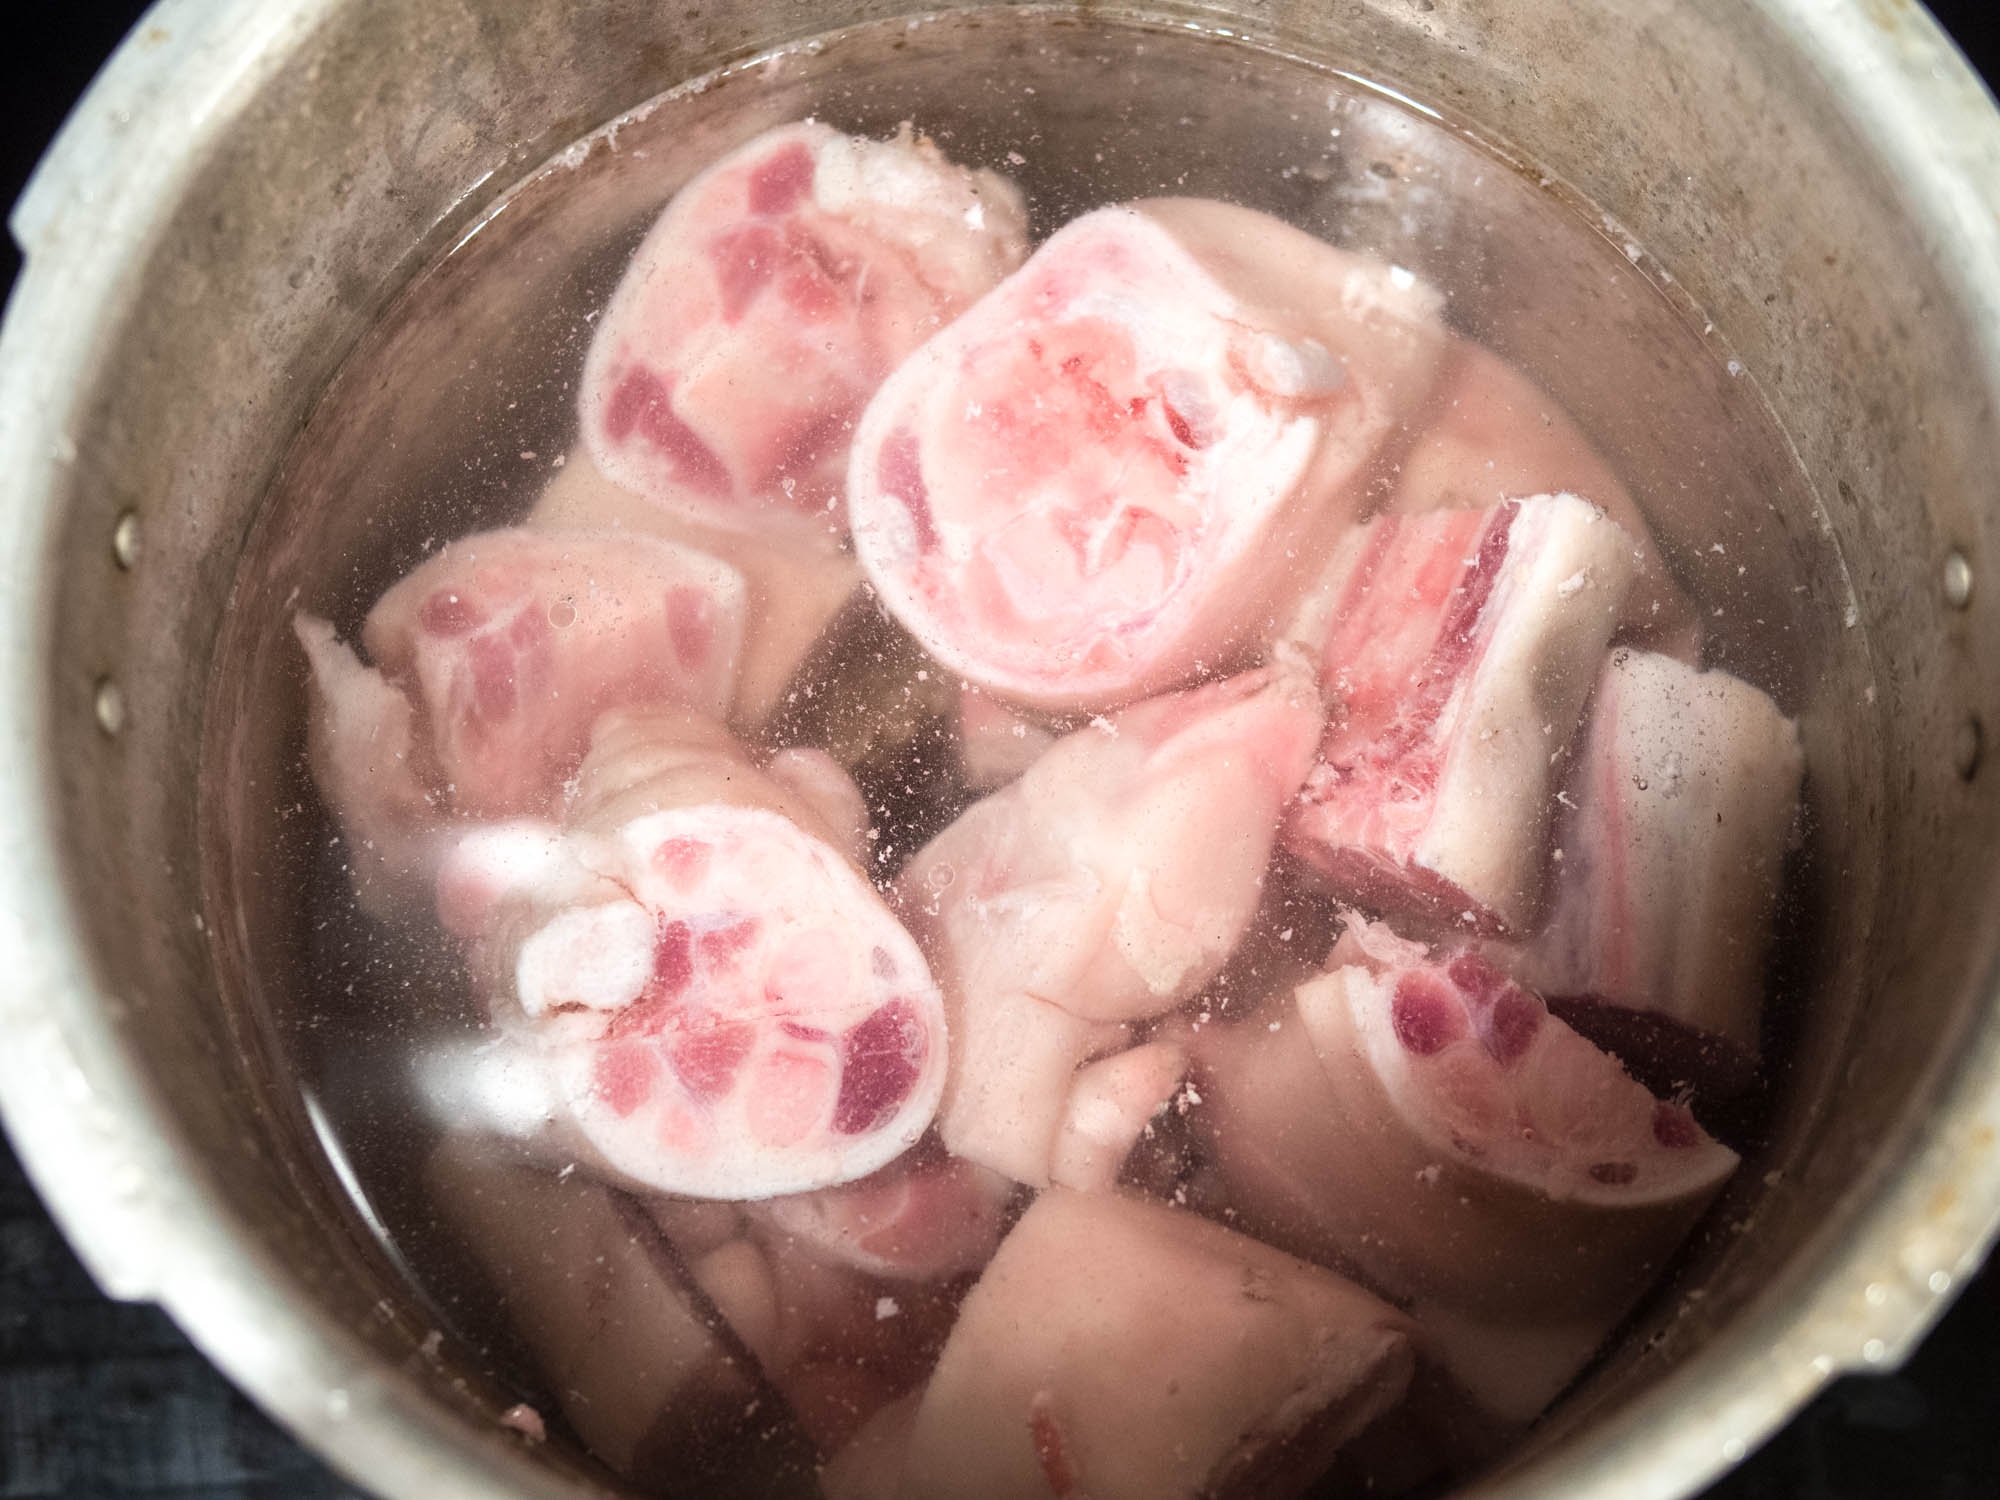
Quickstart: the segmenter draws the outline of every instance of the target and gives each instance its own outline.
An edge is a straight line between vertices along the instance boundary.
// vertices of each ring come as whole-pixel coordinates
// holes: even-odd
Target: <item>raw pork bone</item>
[[[1375,911],[1416,916],[1438,928],[1465,924],[1487,933],[1527,930],[1540,908],[1556,764],[1570,743],[1634,571],[1632,538],[1584,500],[1556,494],[1482,510],[1379,517],[1352,531],[1291,626],[1288,637],[1318,663],[1331,714],[1325,742],[1285,828],[1284,846],[1318,871],[1339,896]]]
[[[1737,1163],[1736,1155],[1707,1136],[1683,1106],[1657,1099],[1478,954],[1432,951],[1352,916],[1325,973],[1243,1024],[1202,1027],[1191,1040],[1202,1107],[1195,1113],[1244,1227],[1308,1258],[1342,1266],[1412,1306],[1459,1382],[1497,1414],[1524,1421],[1555,1395],[1648,1287]],[[1489,1363],[1493,1339],[1524,1340],[1512,1361]]]
[[[916,945],[811,809],[760,771],[722,728],[697,716],[657,709],[612,711],[600,720],[570,803],[567,829],[488,830],[460,842],[437,881],[440,915],[468,939],[474,972],[496,1021],[540,1058],[555,1123],[574,1132],[583,1159],[648,1189],[749,1200],[866,1177],[915,1142],[935,1111],[947,1068],[943,1002]]]
[[[592,456],[611,479],[709,525],[823,537],[839,501],[853,421],[886,375],[912,350],[1018,266],[1025,254],[1025,212],[1017,190],[993,173],[953,167],[928,141],[865,142],[811,122],[769,130],[715,163],[676,194],[637,251],[606,309],[588,353],[579,394],[580,431]]]
[[[1557,836],[1562,855],[1548,926],[1526,945],[1518,971],[1546,994],[1654,1015],[1723,1045],[1696,1083],[1744,1083],[1758,1053],[1765,962],[1773,930],[1783,857],[1796,820],[1804,764],[1796,724],[1759,690],[1719,670],[1700,672],[1668,656],[1618,648],[1604,664]]]
[[[551,532],[590,530],[660,537],[722,559],[741,574],[745,584],[742,644],[729,719],[747,733],[761,728],[772,714],[802,660],[860,585],[860,568],[851,553],[825,539],[802,538],[782,528],[737,531],[690,518],[695,506],[647,498],[610,480],[590,458],[587,448],[574,449],[538,500],[526,525]]]
[[[564,1180],[517,1163],[504,1145],[475,1136],[448,1134],[426,1162],[424,1177],[431,1201],[493,1284],[508,1319],[578,1436],[606,1465],[641,1481],[721,1480],[742,1463],[759,1389],[755,1371],[682,1278],[658,1232],[631,1203],[581,1177]]]
[[[1093,211],[1057,231],[1018,273],[906,361],[870,403],[856,435],[847,493],[858,556],[888,607],[951,672],[1018,702],[1049,709],[1100,709],[1163,690],[1230,663],[1276,631],[1329,541],[1357,514],[1371,478],[1430,389],[1444,343],[1436,294],[1398,269],[1347,254],[1261,213],[1216,202],[1170,198]]]
[[[899,906],[933,959],[950,1007],[952,1065],[940,1130],[948,1149],[1033,1185],[1045,1184],[1078,1064],[1125,1043],[1125,1025],[1165,1013],[1205,983],[1228,957],[1255,910],[1280,811],[1306,772],[1322,721],[1306,674],[1280,665],[1141,703],[1065,736],[1011,785],[974,805],[912,859],[897,883]]]
[[[1633,542],[1635,577],[1620,617],[1620,634],[1698,665],[1702,629],[1694,607],[1672,578],[1631,495],[1563,410],[1526,376],[1480,344],[1456,339],[1431,402],[1432,418],[1402,458],[1399,480],[1384,509],[1391,513],[1416,514],[1442,509],[1479,508],[1527,496],[1568,492],[1593,502],[1628,532]]]
[[[967,1300],[918,1407],[896,1496],[901,1500],[1039,1500],[1070,1496],[1104,1500],[1169,1500],[1173,1497],[1295,1494],[1305,1487],[1338,1447],[1400,1399],[1414,1366],[1406,1318],[1341,1278],[1187,1213],[1109,1193],[1080,1194],[1057,1188],[1041,1195],[1011,1233]]]
[[[581,759],[594,717],[613,703],[674,702],[717,713],[730,702],[744,632],[744,589],[736,571],[714,558],[656,538],[616,537],[593,531],[554,537],[504,529],[453,541],[385,593],[368,615],[362,635],[373,665],[367,667],[326,622],[301,612],[293,621],[313,678],[309,754],[316,781],[351,847],[355,886],[364,908],[383,916],[421,887],[438,857],[437,834],[449,816],[493,817],[546,812]]]

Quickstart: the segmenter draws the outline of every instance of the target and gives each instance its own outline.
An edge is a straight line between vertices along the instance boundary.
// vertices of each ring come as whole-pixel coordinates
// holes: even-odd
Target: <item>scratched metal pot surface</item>
[[[358,1216],[301,1108],[245,969],[254,919],[229,902],[231,842],[202,786],[203,714],[244,539],[318,394],[397,291],[525,174],[572,139],[678,82],[803,36],[901,14],[895,3],[399,3],[388,0],[167,0],[142,23],[69,125],[13,219],[29,260],[0,339],[0,471],[7,474],[0,696],[0,941],[12,982],[0,995],[0,1105],[25,1162],[90,1268],[115,1295],[160,1300],[220,1366],[359,1482],[393,1496],[608,1493],[616,1481],[561,1443],[530,1450],[494,1422],[511,1400],[466,1349],[422,1357],[428,1313]],[[1805,653],[1796,696],[1813,768],[1817,882],[1805,1012],[1770,1141],[1632,1332],[1479,1495],[1680,1495],[1744,1453],[1838,1370],[1892,1366],[1978,1264],[2000,1217],[2000,1009],[1992,995],[2000,913],[2000,801],[1988,741],[1999,729],[2000,579],[1992,571],[2000,449],[2000,115],[1925,15],[1910,3],[1375,0],[1335,3],[1050,7],[1047,18],[1198,27],[1374,80],[1447,111],[1629,235],[1663,291],[1705,311],[1795,449],[1804,481],[1774,495],[1782,536],[1830,535],[1848,569],[1815,604],[1856,637]]]

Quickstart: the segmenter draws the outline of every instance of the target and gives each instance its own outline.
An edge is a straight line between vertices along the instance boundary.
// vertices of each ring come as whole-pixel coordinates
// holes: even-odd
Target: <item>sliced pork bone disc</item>
[[[1235,1045],[1202,1056],[1206,1124],[1235,1202],[1239,1186],[1253,1225],[1265,1215],[1257,1195],[1275,1190],[1281,1216],[1313,1237],[1303,1248],[1356,1267],[1389,1293],[1444,1305],[1474,1318],[1561,1322],[1619,1318],[1648,1285],[1737,1163],[1736,1155],[1707,1136],[1683,1107],[1656,1099],[1611,1059],[1547,1012],[1541,1001],[1476,955],[1459,954],[1412,965],[1347,965],[1297,988],[1292,1014],[1275,1014],[1278,1031],[1239,1028]],[[1320,1067],[1317,1081],[1302,1067],[1290,1029],[1303,1026]],[[1279,1040],[1287,1041],[1284,1068],[1269,1066]]]
[[[1179,685],[1273,635],[1307,578],[1306,568],[1361,507],[1370,474],[1429,391],[1443,344],[1437,295],[1400,270],[1349,255],[1256,211],[1196,200],[1158,200],[1090,212],[1056,232],[1021,271],[907,360],[871,402],[856,434],[848,495],[857,553],[886,605],[949,670],[1004,697],[1046,709],[1098,709]]]
[[[606,477],[583,447],[573,450],[538,500],[526,525],[549,532],[608,531],[660,538],[714,556],[739,571],[745,583],[743,631],[729,720],[743,730],[758,730],[770,719],[802,662],[860,585],[861,569],[851,553],[830,547],[824,541],[766,530],[747,532],[692,520],[689,506],[668,503],[631,491]]]
[[[1016,1186],[1009,1178],[957,1157],[941,1156],[919,1161],[912,1151],[865,1179],[809,1193],[768,1199],[747,1208],[752,1220],[798,1244],[806,1253],[880,1277],[901,1280],[937,1280],[976,1271],[989,1260],[999,1242],[1003,1218]]]
[[[592,1452],[621,1474],[656,1478],[666,1454],[683,1466],[674,1482],[687,1482],[687,1466],[712,1472],[723,1466],[746,1430],[744,1412],[759,1396],[754,1371],[698,1307],[655,1230],[616,1195],[576,1175],[565,1179],[517,1164],[505,1148],[471,1135],[448,1135],[425,1164],[425,1185],[442,1218],[489,1277],[511,1326],[535,1358],[546,1386],[558,1396],[568,1421]]]
[[[914,941],[849,859],[720,730],[667,710],[607,714],[578,777],[568,835],[576,859],[616,893],[545,902],[530,894],[501,910],[478,952],[506,955],[512,964],[475,961],[475,969],[500,978],[495,1018],[539,1048],[560,1105],[608,1168],[641,1186],[689,1195],[743,1200],[806,1191],[866,1176],[908,1148],[929,1124],[945,1080],[944,1004]]]
[[[545,812],[582,758],[593,721],[611,705],[672,702],[720,717],[731,701],[744,624],[744,587],[736,571],[713,557],[655,538],[598,532],[556,535],[512,528],[454,540],[384,594],[367,617],[363,642],[387,680],[406,686],[422,711],[422,726],[452,809],[481,818]]]
[[[611,479],[707,524],[822,538],[839,529],[838,503],[853,423],[882,380],[906,355],[1020,264],[1025,252],[1025,215],[1019,193],[1002,178],[952,166],[926,141],[869,142],[806,122],[769,131],[716,162],[675,196],[640,246],[606,309],[587,355],[579,396],[581,431],[591,455]]]
[[[1699,663],[1700,622],[1692,604],[1673,579],[1632,496],[1562,408],[1520,371],[1480,344],[1456,339],[1431,401],[1429,422],[1401,459],[1399,480],[1384,509],[1395,514],[1418,514],[1441,509],[1487,508],[1509,499],[1565,492],[1578,495],[1604,510],[1631,538],[1636,573],[1620,618],[1621,635]]]
[[[380,918],[396,915],[400,902],[419,899],[436,856],[435,836],[443,814],[436,795],[427,789],[415,728],[415,712],[407,696],[360,660],[324,620],[302,613],[294,616],[293,630],[306,654],[310,674],[308,756],[314,782],[339,825],[347,848],[350,879],[362,909]]]
[[[1114,1187],[1130,1153],[1151,1120],[1180,1090],[1187,1065],[1186,1049],[1174,1042],[1151,1041],[1084,1066],[1075,1076],[1049,1174],[1054,1184],[1082,1191],[1103,1191]]]
[[[1303,1489],[1339,1446],[1400,1399],[1414,1366],[1406,1318],[1341,1278],[1193,1215],[1111,1193],[1081,1194],[1058,1188],[1041,1195],[1006,1240],[967,1300],[920,1403],[899,1491],[904,1500],[1046,1500],[1053,1495],[1109,1500],[1290,1493]]]
[[[1212,977],[1235,946],[1256,908],[1280,812],[1306,772],[1322,724],[1318,702],[1304,673],[1276,666],[1141,703],[1063,737],[1014,783],[974,805],[913,859],[897,886],[901,908],[936,962],[952,1012],[953,1065],[942,1130],[948,1149],[1032,1184],[1044,1184],[1077,1064],[1114,1041],[1106,1029],[1167,1012]]]
[[[1658,1016],[1724,1039],[1753,1059],[1758,1050],[1765,961],[1773,932],[1783,856],[1795,826],[1804,764],[1796,724],[1763,692],[1720,670],[1700,672],[1670,657],[1623,648],[1609,653],[1598,682],[1589,724],[1556,834],[1561,860],[1549,925],[1527,945],[1525,975],[1552,996],[1583,997]]]
[[[1320,872],[1339,895],[1362,906],[1490,932],[1526,930],[1540,910],[1552,800],[1562,754],[1570,743],[1634,571],[1632,541],[1624,531],[1581,498],[1561,494],[1510,502],[1493,509],[1379,517],[1352,532],[1290,629],[1290,639],[1318,662],[1331,713],[1327,735],[1284,833],[1286,847]]]

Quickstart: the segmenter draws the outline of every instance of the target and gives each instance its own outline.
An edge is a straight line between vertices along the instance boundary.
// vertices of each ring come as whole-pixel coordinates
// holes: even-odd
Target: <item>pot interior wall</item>
[[[1718,651],[1778,691],[1808,739],[1811,849],[1786,987],[1802,997],[1764,1143],[1664,1296],[1547,1429],[1544,1449],[1715,1345],[1756,1308],[1795,1291],[1909,1150],[1973,1027],[1990,1023],[1996,809],[1975,726],[2000,722],[1976,660],[1995,649],[1983,481],[2000,453],[1981,357],[1893,182],[1820,82],[1747,12],[1718,3],[1632,17],[1619,5],[1376,4],[1153,9],[1395,87],[1517,153],[1527,167],[1513,200],[1616,215],[1609,231],[1646,249],[1629,279],[1577,314],[1628,360],[1673,358],[1672,332],[1705,313],[1748,374],[1715,362],[1708,399],[1729,415],[1698,475],[1684,473],[1686,413],[1637,411],[1616,399],[1619,370],[1576,357],[1572,330],[1534,315],[1577,269],[1505,232],[1469,237],[1494,257],[1473,331],[1534,370],[1627,469],[1677,568],[1698,592],[1730,592],[1703,571],[1744,564],[1766,572],[1786,617],[1716,622]],[[205,159],[191,195],[146,254],[67,429],[76,439],[47,591],[55,809],[93,962],[217,1217],[294,1287],[304,1337],[361,1342],[413,1408],[470,1419],[441,1440],[473,1472],[529,1485],[593,1471],[559,1443],[523,1456],[471,1434],[515,1397],[468,1344],[424,1352],[439,1317],[356,1206],[293,1069],[312,1037],[294,980],[322,964],[295,893],[326,876],[292,822],[317,816],[298,763],[299,683],[285,620],[302,596],[347,626],[402,558],[365,538],[401,478],[385,445],[371,466],[293,441],[352,351],[450,361],[452,326],[374,328],[397,292],[514,182],[569,141],[672,85],[800,34],[883,17],[894,5],[660,9],[614,2],[524,14],[498,2],[442,8],[330,3]],[[485,369],[378,412],[385,441],[432,425],[564,330],[536,323],[533,273],[509,283],[460,277],[460,329],[516,326],[523,342]],[[1222,87],[1191,93],[1214,192],[1255,148]],[[814,95],[811,69],[769,85],[770,120],[818,107],[842,124],[885,130],[863,94]],[[437,273],[451,278],[533,226],[531,190]],[[1076,29],[1074,17],[1023,13],[992,21],[1031,66],[1041,28]],[[1947,609],[1935,580],[1954,546],[1975,569],[1970,609]],[[109,541],[126,510],[141,516],[147,542],[136,568],[115,563]],[[123,691],[123,723],[114,737],[96,724],[93,693],[108,678]],[[1368,147],[1400,171],[1394,110],[1370,115]],[[1079,101],[1040,95],[1014,115],[1031,134]],[[622,223],[633,203],[611,176],[585,209]],[[722,141],[696,132],[666,143],[684,172]],[[328,557],[350,564],[338,598],[305,595]],[[1775,419],[1799,462],[1759,467]],[[1397,244],[1387,222],[1370,230],[1421,269],[1436,246]],[[294,505],[259,513],[280,474]],[[852,67],[895,67],[870,41]],[[230,1333],[194,1328],[227,1363]],[[749,125],[717,102],[715,133]],[[1237,64],[1214,43],[1218,84]],[[910,34],[918,54],[949,27]]]

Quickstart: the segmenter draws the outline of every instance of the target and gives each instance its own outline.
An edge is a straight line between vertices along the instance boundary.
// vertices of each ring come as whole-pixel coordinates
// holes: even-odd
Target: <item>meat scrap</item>
[[[1548,926],[1527,945],[1522,972],[1544,992],[1652,1014],[1725,1041],[1751,1060],[1758,1053],[1765,964],[1773,932],[1783,855],[1796,825],[1803,766],[1797,726],[1761,691],[1720,670],[1700,672],[1671,657],[1621,648],[1606,658],[1556,838],[1563,855]]]
[[[1348,254],[1264,214],[1217,202],[1171,199],[1103,209],[1079,217],[1052,235],[1019,272],[904,362],[870,403],[855,437],[847,498],[857,553],[885,604],[947,669],[1003,697],[1040,708],[1098,710],[1184,684],[1206,668],[1225,668],[1275,631],[1327,543],[1357,514],[1376,466],[1428,393],[1444,345],[1436,294],[1402,270]]]
[[[440,909],[467,939],[476,979],[498,1025],[540,1061],[556,1126],[574,1132],[582,1159],[642,1187],[697,1196],[744,1199],[798,1192],[866,1176],[905,1150],[929,1123],[945,1080],[946,1046],[942,1000],[918,949],[812,808],[763,774],[720,726],[685,713],[629,710],[600,719],[560,831],[526,827],[462,840],[438,878]]]
[[[1466,923],[1484,932],[1526,931],[1541,909],[1551,794],[1634,571],[1632,539],[1598,510],[1572,495],[1515,500],[1487,510],[1381,516],[1352,531],[1289,630],[1289,637],[1318,664],[1331,715],[1325,741],[1285,830],[1284,845],[1316,870],[1341,898],[1377,911],[1420,916],[1437,927]]]
[[[1433,951],[1352,916],[1324,974],[1247,1022],[1192,1033],[1203,1107],[1197,1116],[1227,1186],[1229,1203],[1249,1229],[1313,1259],[1348,1267],[1474,1345],[1500,1328],[1532,1338],[1525,1347],[1561,1346],[1533,1389],[1520,1368],[1512,1391],[1493,1396],[1523,1420],[1546,1403],[1636,1302],[1737,1164],[1737,1155],[1708,1136],[1684,1107],[1655,1097],[1476,952]],[[1479,1361],[1441,1340],[1453,1372],[1475,1380]]]
[[[864,141],[808,121],[767,131],[719,160],[677,193],[636,252],[607,307],[587,356],[579,396],[580,426],[589,454],[611,480],[702,523],[827,540],[842,530],[837,509],[853,422],[880,382],[906,354],[1014,269],[1025,255],[1025,216],[1019,193],[1000,176],[954,167],[925,140]]]
[[[1487,508],[1506,500],[1551,493],[1574,493],[1605,511],[1631,538],[1636,573],[1620,618],[1620,636],[1698,663],[1701,634],[1699,616],[1668,570],[1631,495],[1568,415],[1525,375],[1490,350],[1469,341],[1456,339],[1432,398],[1429,421],[1401,459],[1399,479],[1384,509],[1397,514],[1417,514],[1440,509]]]
[[[1077,1194],[1058,1187],[1041,1195],[1006,1240],[966,1302],[915,1412],[899,1482],[872,1492],[910,1500],[1049,1500],[1050,1496],[1118,1500],[1294,1494],[1303,1489],[1338,1448],[1401,1398],[1413,1366],[1408,1320],[1347,1281],[1193,1215],[1112,1193]]]
[[[1015,782],[973,806],[915,857],[897,882],[898,904],[936,964],[951,1012],[952,1066],[940,1128],[947,1148],[1026,1183],[1045,1184],[1079,1062],[1125,1045],[1124,1025],[1167,1012],[1212,976],[1235,947],[1256,907],[1281,810],[1304,776],[1321,723],[1317,698],[1300,673],[1276,666],[1152,700],[1095,721],[1058,741]]]

